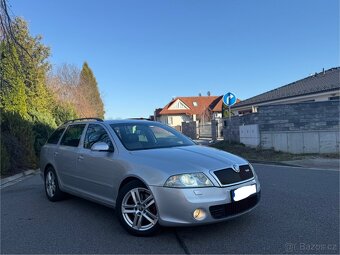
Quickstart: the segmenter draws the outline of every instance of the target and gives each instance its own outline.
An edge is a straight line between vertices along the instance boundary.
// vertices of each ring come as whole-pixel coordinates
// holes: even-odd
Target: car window
[[[172,147],[193,145],[194,143],[189,139],[183,135],[176,131],[166,126],[155,123],[150,124],[148,123],[120,123],[118,124],[110,124],[111,128],[113,129],[124,146],[129,150],[141,150],[146,149],[165,148]]]
[[[61,145],[68,146],[77,147],[79,144],[80,139],[85,126],[85,124],[79,124],[77,125],[70,125],[65,132],[60,143]]]
[[[175,138],[175,135],[168,131],[164,129],[157,126],[152,126],[150,127],[154,134],[157,139],[168,138]]]
[[[85,136],[84,143],[84,148],[89,149],[91,149],[92,145],[97,142],[104,142],[109,145],[110,149],[113,149],[113,146],[108,134],[104,128],[100,125],[94,124],[90,124],[87,129]]]
[[[63,128],[59,128],[53,132],[51,136],[48,138],[47,143],[50,144],[57,144],[59,142],[60,138],[63,133],[65,129],[65,127],[61,127]]]

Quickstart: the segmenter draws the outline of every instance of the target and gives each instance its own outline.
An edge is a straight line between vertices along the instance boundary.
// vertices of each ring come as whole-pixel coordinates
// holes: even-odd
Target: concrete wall
[[[258,107],[258,113],[232,117],[230,123],[228,119],[224,119],[224,138],[228,141],[230,133],[231,140],[240,142],[240,126],[258,124],[260,135],[260,145],[264,148],[274,148],[275,150],[284,151],[295,153],[334,153],[339,152],[339,116],[340,108],[339,101],[326,101],[324,102],[301,103],[282,105],[271,105]]]
[[[248,146],[253,147],[258,147],[260,144],[260,136],[259,125],[257,124],[253,124],[251,125],[245,125],[239,126],[240,142]]]
[[[228,140],[236,142],[240,142],[240,131],[239,127],[245,125],[259,124],[259,114],[257,113],[252,113],[254,114],[249,114],[241,116],[235,116],[230,119],[228,118],[223,119],[223,136],[225,140]]]
[[[296,131],[286,132],[288,131],[278,132],[265,132],[261,132],[261,146],[264,148],[273,148],[278,151],[282,151],[289,152],[297,154],[302,153],[334,153],[339,152],[339,131]]]

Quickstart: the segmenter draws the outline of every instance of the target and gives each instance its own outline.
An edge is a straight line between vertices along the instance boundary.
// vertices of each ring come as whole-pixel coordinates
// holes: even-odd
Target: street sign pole
[[[235,104],[237,100],[236,96],[233,93],[229,92],[223,96],[223,102],[227,107],[228,105],[228,120],[229,118],[228,125],[228,137],[229,145],[231,142],[231,110],[231,106]]]
[[[229,121],[229,136],[228,134],[229,138],[229,145],[231,142],[231,105],[228,106],[229,111],[228,109]]]

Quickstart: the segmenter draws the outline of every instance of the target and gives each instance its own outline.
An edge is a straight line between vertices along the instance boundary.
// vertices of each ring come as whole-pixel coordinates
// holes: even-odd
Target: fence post
[[[214,143],[217,139],[217,121],[215,120],[211,120],[211,127],[212,141],[214,141]]]

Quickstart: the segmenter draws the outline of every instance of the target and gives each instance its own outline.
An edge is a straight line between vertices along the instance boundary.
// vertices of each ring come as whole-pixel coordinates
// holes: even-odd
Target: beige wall
[[[185,115],[162,115],[160,119],[160,123],[161,122],[170,126],[181,126],[182,124],[182,122],[190,121],[192,120],[191,116]]]

